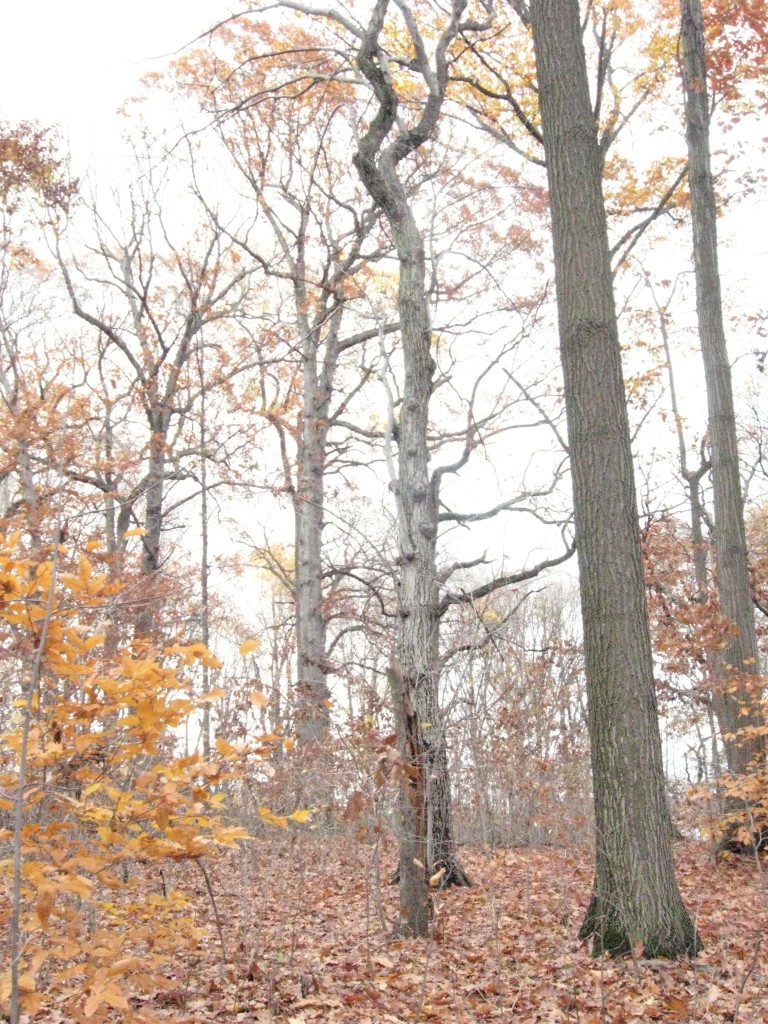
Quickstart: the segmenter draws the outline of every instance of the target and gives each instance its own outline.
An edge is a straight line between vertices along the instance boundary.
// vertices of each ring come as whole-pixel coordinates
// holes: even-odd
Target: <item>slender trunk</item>
[[[717,208],[711,169],[709,133],[709,106],[700,0],[681,0],[681,24],[686,123],[699,334],[704,366],[708,406],[714,504],[715,580],[721,611],[733,622],[735,629],[724,637],[724,645],[717,659],[715,683],[721,709],[724,748],[729,771],[742,775],[753,761],[764,754],[764,738],[758,733],[763,721],[755,706],[760,696],[759,665],[745,533],[731,373],[724,330],[717,248]],[[742,733],[750,728],[752,735]]]
[[[144,491],[145,505],[144,532],[141,538],[142,548],[140,563],[140,572],[142,579],[141,605],[137,614],[135,624],[135,638],[142,641],[151,640],[154,628],[157,599],[156,590],[160,564],[160,548],[163,519],[163,509],[165,482],[166,440],[163,433],[155,431],[150,437],[147,476]]]
[[[671,828],[664,779],[629,432],[601,181],[602,165],[589,92],[577,0],[533,0],[530,6],[550,195],[561,352],[569,435],[580,580],[596,827],[596,877],[594,894],[581,931],[582,937],[593,936],[595,952],[623,953],[642,946],[648,956],[676,956],[696,949],[695,931],[677,889],[672,855]]]
[[[701,603],[705,601],[709,592],[708,563],[708,546],[704,534],[705,515],[701,487],[702,478],[711,468],[711,464],[702,456],[699,467],[693,471],[688,466],[686,445],[682,418],[679,411],[670,347],[664,311],[657,305],[667,367],[671,404],[676,427],[680,472],[686,484],[690,512],[692,556],[696,586],[696,600]],[[706,689],[709,695],[707,706],[710,717],[714,714],[717,718],[719,735],[723,736],[728,733],[726,704],[723,689],[718,679],[718,663],[716,659],[708,656],[703,670]]]
[[[201,497],[200,520],[201,536],[200,587],[201,611],[201,640],[207,649],[210,644],[209,581],[208,483],[207,466],[207,410],[204,353],[201,335],[197,353],[200,388],[200,475]],[[202,746],[203,754],[206,759],[210,757],[212,733],[211,722],[211,704],[207,702],[203,705],[202,720]],[[202,669],[202,680],[203,694],[210,690],[210,668],[206,663]]]
[[[318,748],[328,740],[330,720],[326,649],[327,624],[323,604],[322,536],[324,511],[324,477],[328,423],[327,416],[328,396],[321,392],[318,377],[316,331],[308,331],[304,341],[303,376],[303,406],[297,470],[297,483],[294,499],[296,564],[295,568],[296,638],[297,645],[296,724],[297,737],[304,748]]]
[[[382,67],[387,64],[378,44],[388,6],[387,0],[377,0],[356,62],[372,88],[379,106],[352,160],[368,193],[383,212],[392,231],[399,267],[398,309],[404,364],[403,393],[399,423],[397,477],[394,483],[397,512],[399,549],[398,562],[398,686],[391,689],[396,710],[403,699],[413,711],[413,737],[401,736],[407,785],[418,778],[415,789],[423,794],[418,836],[424,836],[426,861],[421,858],[421,881],[415,876],[410,847],[412,830],[405,815],[406,804],[413,804],[411,792],[401,798],[403,813],[399,867],[401,928],[409,934],[426,935],[431,903],[424,873],[432,868],[429,859],[434,852],[440,856],[446,883],[457,860],[453,846],[444,730],[439,705],[439,594],[435,564],[438,527],[438,477],[429,475],[428,416],[435,364],[431,355],[431,328],[426,289],[424,244],[405,188],[397,173],[398,163],[435,135],[447,83],[447,48],[458,32],[466,0],[452,0],[449,22],[436,44],[435,71],[427,67],[425,52],[419,53],[419,69],[430,89],[417,125],[408,130],[398,125],[398,97]]]

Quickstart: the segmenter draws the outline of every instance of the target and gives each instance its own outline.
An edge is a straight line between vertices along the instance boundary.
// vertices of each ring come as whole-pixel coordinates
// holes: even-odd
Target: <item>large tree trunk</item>
[[[400,898],[400,919],[395,933],[407,936],[427,936],[432,916],[432,908],[425,871],[428,855],[424,810],[426,797],[424,764],[426,757],[421,719],[412,699],[411,689],[399,665],[392,664],[387,671],[392,701],[400,763],[399,807],[400,815],[399,859],[397,873]]]
[[[763,725],[755,704],[759,697],[759,665],[745,533],[731,373],[724,330],[717,249],[717,209],[711,170],[709,131],[709,108],[700,0],[681,0],[681,23],[686,122],[699,334],[705,374],[708,407],[714,503],[715,580],[721,610],[737,628],[723,637],[724,644],[715,665],[716,707],[729,771],[742,775],[753,761],[764,753],[764,738],[759,735],[738,735],[745,728]]]
[[[550,193],[561,350],[570,447],[582,609],[596,825],[596,877],[594,894],[581,931],[582,937],[593,936],[595,952],[623,953],[642,946],[648,956],[676,956],[696,949],[695,931],[677,889],[672,855],[671,830],[664,780],[629,432],[601,182],[602,166],[588,86],[577,0],[532,0],[530,6]]]
[[[416,63],[430,90],[419,120],[411,130],[397,125],[398,99],[390,80],[382,71],[385,61],[378,44],[388,5],[387,0],[378,0],[358,53],[357,65],[372,87],[379,106],[366,134],[361,138],[353,162],[367,191],[385,214],[395,242],[399,268],[398,308],[404,364],[403,398],[400,412],[396,496],[399,550],[398,598],[399,612],[398,651],[400,684],[391,688],[395,709],[403,703],[415,713],[413,728],[420,733],[417,741],[401,734],[399,741],[405,761],[407,791],[400,800],[403,811],[399,867],[401,927],[405,933],[425,936],[430,915],[429,892],[422,873],[445,868],[441,882],[469,882],[457,861],[452,835],[445,737],[439,706],[439,630],[440,604],[436,568],[439,477],[429,475],[428,416],[435,366],[431,353],[431,328],[426,290],[424,243],[396,166],[435,135],[447,83],[446,49],[457,35],[466,0],[453,0],[449,22],[437,43],[434,72],[427,65],[426,54],[421,50]],[[423,793],[418,836],[424,835],[426,860],[420,862],[422,884],[413,878],[412,829],[406,816],[414,791]],[[395,712],[402,728],[408,717]],[[431,863],[433,855],[441,862]]]

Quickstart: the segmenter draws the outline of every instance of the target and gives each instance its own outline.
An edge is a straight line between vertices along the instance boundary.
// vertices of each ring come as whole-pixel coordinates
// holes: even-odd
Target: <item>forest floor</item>
[[[397,909],[397,888],[386,884],[394,864],[394,850],[297,829],[254,843],[209,867],[221,928],[217,927],[204,879],[187,869],[165,883],[183,888],[196,902],[205,936],[193,958],[178,962],[178,975],[165,991],[149,993],[133,1006],[151,1018],[176,1024],[300,1022],[339,1024],[464,1024],[479,1022],[572,1022],[576,1024],[623,1024],[636,1021],[716,1022],[768,1022],[768,951],[760,946],[768,927],[768,867],[752,860],[715,864],[709,847],[692,841],[677,844],[678,879],[706,949],[695,961],[602,960],[594,960],[576,936],[588,899],[593,870],[587,850],[550,848],[502,850],[489,855],[464,849],[461,855],[476,885],[435,894],[436,922],[432,940],[389,940]],[[54,1012],[45,1021],[65,1021]]]

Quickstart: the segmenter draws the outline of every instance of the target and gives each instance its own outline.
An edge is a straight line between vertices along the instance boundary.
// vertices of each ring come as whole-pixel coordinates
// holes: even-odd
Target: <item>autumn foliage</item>
[[[30,122],[0,123],[0,910],[8,942],[0,955],[0,1016],[14,1024],[230,1024],[475,1024],[479,1022],[758,1024],[767,1018],[768,808],[768,713],[759,665],[768,655],[768,521],[763,394],[768,314],[723,260],[739,423],[733,470],[742,482],[756,657],[723,655],[742,631],[722,608],[711,430],[704,409],[690,254],[691,188],[681,87],[680,1],[568,3],[590,77],[585,110],[607,252],[599,260],[619,317],[610,339],[626,458],[620,473],[590,459],[601,444],[612,455],[620,431],[566,427],[567,400],[592,413],[608,392],[594,387],[602,356],[565,386],[558,350],[548,162],[554,167],[530,16],[555,0],[404,0],[325,5],[280,0],[227,19],[150,75],[124,112],[134,163],[109,193],[72,175],[55,133]],[[702,0],[719,221],[762,192],[768,20],[762,0]],[[642,541],[605,569],[630,532],[607,515],[598,540],[615,540],[584,577],[601,602],[588,624],[610,626],[588,642],[574,563],[588,545],[572,509],[577,446],[593,471],[584,506],[627,489],[621,512]],[[663,846],[665,876],[680,887],[691,942],[657,947],[605,923],[626,894],[666,892],[649,866]],[[607,593],[632,565],[646,646],[631,647],[625,611]],[[575,254],[587,252],[585,222],[574,214]],[[605,672],[606,689],[588,687],[589,664]],[[593,791],[611,813],[596,830]],[[643,688],[626,684],[647,653]],[[621,845],[629,817],[643,844]],[[580,321],[566,340],[581,358]],[[587,265],[571,290],[585,296]]]
[[[25,938],[18,965],[23,1012],[34,1013],[51,1004],[46,999],[55,992],[57,1009],[76,1018],[103,1020],[109,1007],[120,1011],[123,1020],[144,1020],[141,1002],[171,985],[175,966],[200,939],[195,910],[180,890],[165,883],[168,865],[189,865],[202,874],[211,897],[210,913],[219,919],[206,864],[249,834],[231,821],[230,803],[247,759],[264,758],[281,738],[269,737],[246,746],[221,743],[218,755],[205,761],[199,753],[179,751],[185,727],[221,690],[194,697],[187,671],[200,663],[215,669],[222,665],[200,644],[174,645],[163,651],[123,649],[111,663],[103,659],[104,634],[95,631],[94,617],[116,585],[83,554],[72,559],[63,545],[35,560],[20,554],[18,537],[6,537],[0,547],[4,670],[18,694],[3,739],[3,874],[7,892],[13,892],[15,861],[10,852],[16,827],[20,858],[20,927]],[[264,808],[264,818],[285,828],[287,821]],[[1,999],[8,1000],[11,977],[6,965]],[[7,927],[10,912],[7,902],[2,909]]]

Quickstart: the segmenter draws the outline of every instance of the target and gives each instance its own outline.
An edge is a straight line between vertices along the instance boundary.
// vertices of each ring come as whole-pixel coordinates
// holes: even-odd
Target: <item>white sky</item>
[[[65,146],[71,147],[77,173],[91,151],[102,154],[119,146],[120,121],[114,117],[117,107],[134,92],[141,75],[163,66],[163,59],[181,48],[199,34],[245,4],[223,0],[131,0],[123,3],[105,0],[4,0],[0,17],[0,119],[11,121],[34,120],[45,126],[58,124]]]

